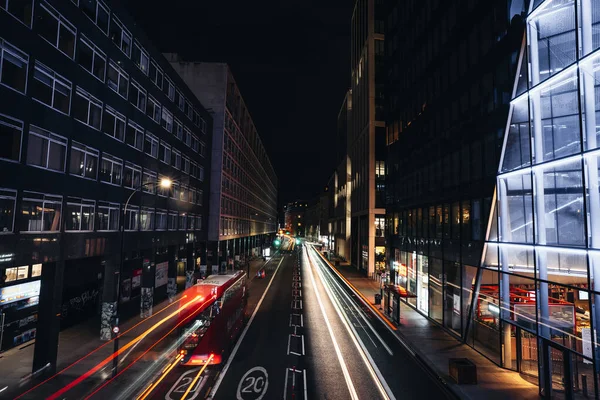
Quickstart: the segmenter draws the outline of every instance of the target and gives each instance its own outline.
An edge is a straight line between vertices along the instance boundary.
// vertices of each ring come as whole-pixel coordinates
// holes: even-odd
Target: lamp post
[[[114,353],[112,375],[113,379],[117,375],[118,365],[119,335],[118,327],[119,321],[118,310],[119,312],[120,291],[124,246],[125,222],[127,207],[130,201],[137,192],[142,190],[145,187],[156,183],[154,182],[147,182],[138,186],[131,194],[126,201],[121,215],[120,226],[120,246],[117,282],[116,293],[115,314],[113,324],[113,334],[115,335],[113,353]],[[167,189],[171,187],[173,182],[167,178],[163,178],[159,183],[160,187]]]

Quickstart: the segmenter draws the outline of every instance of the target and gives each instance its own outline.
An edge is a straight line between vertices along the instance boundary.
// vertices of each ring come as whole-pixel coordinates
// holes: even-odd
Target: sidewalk
[[[463,343],[408,305],[401,301],[400,323],[397,334],[432,370],[458,397],[465,399],[483,399],[489,400],[518,399],[539,399],[538,387],[526,381],[516,372],[501,368],[483,356],[471,347]],[[374,306],[374,293],[380,293],[380,283],[361,274],[346,262],[341,262],[336,269]],[[449,358],[467,358],[477,365],[478,385],[457,385],[448,374]]]
[[[4,391],[0,393],[0,399],[13,398],[44,379],[41,377],[30,379],[20,385],[22,379],[31,375],[32,371],[32,364],[35,340],[9,350],[0,354],[0,388],[9,387]],[[59,346],[57,360],[57,371],[65,368],[96,349],[106,343],[100,340],[100,324],[99,317],[93,317],[86,321],[61,331],[59,335]],[[112,354],[113,345],[109,344],[87,358],[67,373],[71,376],[90,368],[100,361]],[[134,337],[145,329],[152,319],[142,320],[138,315],[124,322],[120,326],[122,333],[140,323],[140,325],[121,338],[121,345],[125,344],[130,337]],[[257,271],[265,264],[262,258],[250,261],[250,270],[249,287],[251,287]],[[171,304],[168,299],[154,305],[154,315]],[[174,302],[178,300],[183,292],[179,292],[176,296]],[[243,268],[244,272],[247,272],[247,268]],[[175,305],[171,308],[176,309]]]

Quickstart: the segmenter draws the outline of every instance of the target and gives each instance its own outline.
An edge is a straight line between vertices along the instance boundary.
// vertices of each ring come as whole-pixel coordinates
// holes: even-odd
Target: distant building
[[[305,213],[308,207],[308,201],[302,200],[296,200],[296,201],[288,203],[284,206],[285,223],[284,230],[290,233],[290,235],[298,236],[303,237],[305,234]]]
[[[175,54],[166,54],[173,67],[212,114],[214,122],[213,133],[208,227],[209,257],[210,263],[219,265],[229,257],[244,254],[257,253],[270,235],[276,234],[277,226],[277,178],[261,139],[228,65],[223,63],[210,63],[185,61]]]
[[[305,214],[305,237],[310,240],[328,245],[329,241],[329,188],[325,187],[324,191],[312,202],[309,205]]]

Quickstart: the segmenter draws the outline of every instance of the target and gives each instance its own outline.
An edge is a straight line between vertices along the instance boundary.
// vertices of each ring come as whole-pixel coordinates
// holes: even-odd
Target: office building
[[[482,266],[477,282],[477,301],[472,304],[473,327],[488,339],[479,346],[502,367],[519,371],[521,375],[539,385],[540,394],[548,398],[598,398],[597,375],[600,361],[597,342],[600,320],[598,305],[600,296],[600,265],[600,214],[598,129],[600,81],[600,45],[597,32],[600,22],[600,5],[596,0],[557,1],[545,0],[530,3],[525,23],[525,35],[518,58],[518,73],[514,82],[509,118],[505,128],[502,154],[498,165],[494,206]]]
[[[214,121],[213,132],[208,229],[209,250],[209,262],[215,267],[231,261],[234,257],[253,253],[258,254],[277,229],[277,178],[263,144],[228,64],[216,63],[190,62],[183,60],[176,54],[166,54],[171,64],[200,100],[210,110]]]
[[[0,306],[4,321],[2,351],[35,338],[33,371],[56,362],[59,330],[103,312],[97,328],[103,339],[110,339],[117,310],[121,319],[140,313],[150,315],[153,303],[174,294],[185,282],[185,271],[202,258],[206,242],[208,182],[212,120],[195,96],[117,3],[97,0],[52,2],[39,0],[24,2],[1,2],[0,12],[0,180]]]
[[[481,259],[494,190],[496,173],[517,63],[517,56],[523,36],[522,9],[513,10],[509,15],[508,1],[489,4],[470,2],[464,7],[456,2],[429,1],[393,1],[387,7],[386,45],[388,81],[386,86],[387,146],[386,202],[390,283],[402,286],[412,297],[403,300],[459,337],[466,339],[471,290]],[[393,319],[397,319],[399,309],[397,296],[386,296]],[[404,54],[415,54],[407,59]]]
[[[384,194],[386,137],[383,100],[385,76],[384,67],[384,9],[382,1],[370,0],[356,0],[351,22],[351,99],[347,98],[347,103],[351,104],[351,111],[348,124],[347,154],[350,163],[346,173],[351,179],[345,184],[350,185],[350,202],[351,226],[345,226],[350,232],[350,262],[366,275],[373,276],[376,271],[385,270],[385,213]]]

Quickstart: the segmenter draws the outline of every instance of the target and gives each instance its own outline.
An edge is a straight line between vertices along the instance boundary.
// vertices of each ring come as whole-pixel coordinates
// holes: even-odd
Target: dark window
[[[25,93],[27,80],[27,69],[29,60],[29,56],[7,42],[0,39],[0,82],[22,93]]]
[[[7,189],[0,189],[0,233],[5,233],[12,232],[14,223],[14,217],[16,198],[16,191]]]
[[[0,8],[4,8],[8,13],[22,22],[29,27],[31,27],[33,6],[33,0],[2,0],[0,3]]]
[[[0,158],[5,160],[18,161],[20,160],[21,139],[23,130],[23,124],[22,122],[0,114]]]
[[[32,83],[31,94],[33,98],[63,113],[68,114],[70,106],[71,86],[71,82],[66,80],[55,73],[50,69],[41,64],[36,62],[34,73],[34,79]]]
[[[51,44],[69,57],[74,59],[75,51],[75,39],[77,31],[76,28],[51,6],[45,2],[41,2],[36,17],[36,28],[39,34]]]
[[[81,35],[78,43],[77,60],[80,65],[89,72],[103,82],[105,78],[106,62],[106,55],[101,51],[89,40]]]
[[[38,127],[31,125],[29,131],[27,154],[27,164],[40,167],[51,170],[60,172],[64,172],[65,168],[66,153],[67,143],[67,139]]]

